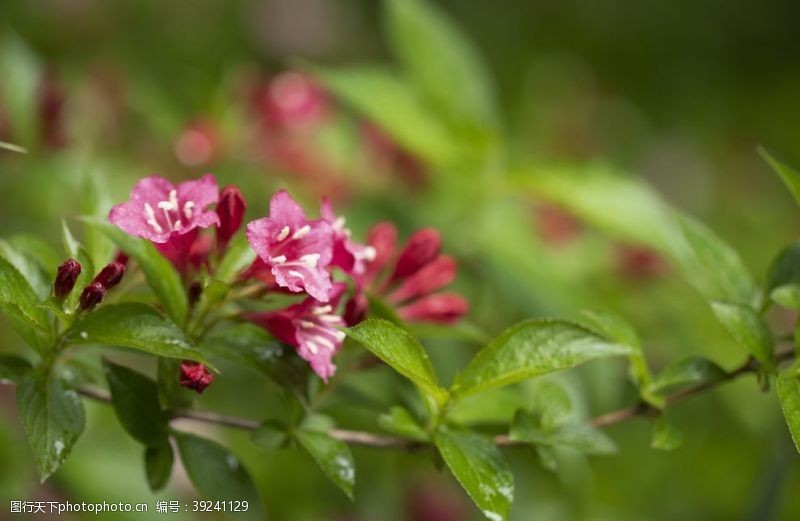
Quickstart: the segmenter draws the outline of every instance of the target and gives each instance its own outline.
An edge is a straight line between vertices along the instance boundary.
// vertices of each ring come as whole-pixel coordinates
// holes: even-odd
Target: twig
[[[341,429],[332,429],[327,432],[331,437],[346,443],[377,448],[395,448],[413,450],[425,445],[420,442],[398,437]],[[666,403],[670,405],[698,395],[745,375],[759,372],[759,363],[751,357],[744,363],[726,374],[724,378],[717,381],[698,384],[674,393],[666,397]],[[260,425],[258,421],[242,418],[223,415],[209,411],[187,410],[176,410],[173,415],[173,419],[185,419],[250,431],[257,429]],[[637,417],[657,414],[659,412],[648,404],[641,402],[632,406],[607,413],[593,418],[588,422],[595,427],[602,428]],[[104,390],[84,386],[77,391],[82,395],[97,401],[111,403],[110,395]],[[494,436],[493,440],[496,445],[505,446],[524,445],[525,443],[512,440],[506,434]],[[795,354],[794,348],[775,353],[776,364],[794,359]]]

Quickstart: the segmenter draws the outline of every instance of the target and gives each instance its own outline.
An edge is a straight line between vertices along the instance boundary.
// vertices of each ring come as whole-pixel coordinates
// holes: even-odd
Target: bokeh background
[[[508,172],[602,168],[642,178],[669,202],[704,220],[737,249],[760,281],[776,251],[797,236],[797,207],[755,151],[762,144],[791,164],[800,165],[800,52],[800,5],[793,1],[621,1],[479,0],[434,2],[465,32],[484,60],[497,96],[502,130],[496,161],[444,171],[396,142],[380,125],[351,107],[310,76],[313,66],[397,65],[386,36],[382,3],[370,0],[247,0],[172,2],[149,0],[9,0],[0,2],[0,139],[28,147],[26,155],[0,150],[0,235],[43,239],[58,246],[61,220],[80,215],[87,182],[121,202],[137,178],[155,172],[177,181],[211,171],[224,183],[238,183],[248,197],[251,218],[264,214],[271,191],[284,186],[312,207],[321,195],[331,196],[359,238],[377,220],[394,220],[405,234],[430,224],[443,230],[446,249],[460,260],[458,287],[471,301],[470,327],[494,334],[521,318],[554,315],[570,317],[587,308],[618,311],[638,327],[654,370],[685,354],[701,354],[731,368],[745,357],[716,322],[706,304],[659,253],[599,231],[536,194],[504,183]],[[800,466],[773,393],[762,393],[750,377],[676,407],[670,418],[686,439],[682,447],[670,453],[650,449],[650,422],[640,418],[608,429],[621,448],[619,455],[590,458],[564,452],[557,473],[543,469],[532,450],[509,451],[517,482],[511,520],[799,519]],[[438,473],[426,455],[355,448],[358,475],[354,503],[347,500],[298,449],[269,452],[254,447],[243,434],[186,423],[182,427],[223,441],[242,457],[255,476],[273,520],[478,520],[478,513],[447,472]],[[0,519],[13,499],[149,502],[195,497],[180,468],[166,491],[155,496],[146,488],[139,447],[123,433],[109,407],[88,403],[88,429],[65,466],[41,486],[15,410],[13,388],[0,385]],[[226,366],[223,374],[196,406],[261,420],[280,407],[273,388],[256,374]],[[598,362],[560,376],[588,416],[631,404],[637,399],[620,362]],[[362,399],[332,399],[326,410],[342,425],[376,431],[375,412],[395,402],[394,377],[383,367],[356,376],[347,388]],[[445,383],[478,348],[470,334],[445,336],[429,333],[425,341]],[[513,398],[501,392],[464,413],[483,419]],[[0,353],[25,353],[20,340],[0,322]],[[97,378],[97,351],[80,354],[83,379]],[[770,317],[777,331],[791,332],[791,319],[778,313]],[[524,397],[536,388],[525,384],[507,392]]]

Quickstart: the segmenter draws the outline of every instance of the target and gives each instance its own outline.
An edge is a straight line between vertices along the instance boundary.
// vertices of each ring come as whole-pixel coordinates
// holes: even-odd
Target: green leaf
[[[108,198],[108,190],[105,176],[98,170],[87,165],[83,165],[86,172],[82,183],[81,204],[82,215],[94,217],[98,219],[105,219],[111,206],[111,202]],[[112,260],[114,246],[108,237],[97,226],[84,222],[83,233],[88,255],[95,267],[104,266]]]
[[[5,383],[19,384],[25,380],[30,375],[32,368],[31,363],[22,358],[14,356],[0,356],[0,384]]]
[[[779,176],[790,192],[798,205],[800,205],[800,174],[794,169],[782,163],[769,154],[767,150],[760,146],[758,151],[761,156],[769,165],[775,173]]]
[[[617,451],[616,444],[602,431],[588,424],[569,422],[557,425],[548,426],[536,415],[524,410],[518,410],[514,417],[509,434],[511,440],[531,443],[536,445],[557,446],[567,446],[588,454],[611,454]]]
[[[440,454],[453,474],[488,520],[499,521],[506,519],[513,499],[514,485],[510,466],[500,450],[489,440],[475,433],[444,430],[436,433],[435,442]]]
[[[393,406],[387,413],[381,414],[378,418],[378,423],[381,428],[390,433],[403,437],[422,442],[430,441],[428,434],[406,408],[398,406]]]
[[[155,446],[149,446],[145,448],[144,456],[145,472],[149,487],[154,492],[161,490],[168,482],[171,474],[174,461],[174,456],[172,446],[168,442],[161,445]]]
[[[111,395],[113,408],[121,424],[130,435],[138,441],[148,446],[156,446],[168,444],[168,431],[169,415],[161,409],[158,398],[158,388],[156,382],[138,372],[124,366],[118,365],[104,359],[103,364]]]
[[[49,327],[46,311],[39,306],[39,300],[34,291],[19,271],[4,258],[0,256],[0,310],[5,314],[16,331],[29,343],[41,351],[49,342],[41,337],[49,337]]]
[[[498,117],[494,90],[487,68],[474,45],[446,13],[431,2],[423,0],[389,0],[386,4],[386,20],[391,44],[396,55],[412,77],[450,118],[459,123],[465,123],[483,129],[496,127]]]
[[[159,403],[162,409],[168,410],[184,408],[189,408],[192,404],[195,396],[194,392],[180,385],[179,375],[181,360],[174,358],[169,358],[159,357],[157,363],[158,387],[158,395]]]
[[[439,387],[430,358],[422,345],[407,331],[385,320],[379,319],[368,319],[345,331],[348,336],[361,344],[371,352],[401,374],[412,381],[442,404],[448,395],[448,391]]]
[[[679,448],[683,443],[684,439],[683,434],[672,425],[662,414],[654,420],[651,443],[651,447],[655,449],[667,451],[673,450]]]
[[[274,450],[283,447],[286,443],[288,439],[287,426],[281,422],[273,419],[264,421],[251,435],[251,441],[255,444],[267,450]]]
[[[233,282],[239,274],[243,270],[250,266],[256,257],[255,251],[251,247],[244,234],[240,234],[233,238],[229,244],[227,251],[214,272],[214,277],[219,280],[228,283]]]
[[[751,275],[736,251],[700,221],[685,215],[675,214],[683,241],[673,245],[673,255],[681,266],[686,279],[697,291],[710,300],[725,300],[741,304],[750,304],[755,301],[756,287]]]
[[[82,402],[76,391],[64,389],[60,381],[53,379],[48,379],[42,375],[35,375],[20,384],[17,389],[17,405],[22,422],[38,468],[40,480],[44,482],[67,458],[73,446],[85,428],[85,415]]]
[[[715,314],[719,320],[728,330],[738,343],[744,347],[760,362],[768,368],[774,367],[774,351],[773,340],[769,328],[760,314],[748,306],[727,302],[715,301],[711,303]]]
[[[776,303],[786,308],[796,310],[800,310],[800,284],[793,283],[779,286],[773,289],[770,293],[770,299]]]
[[[201,353],[194,349],[181,330],[172,322],[151,306],[141,303],[130,302],[117,304],[102,305],[92,312],[85,315],[71,326],[64,334],[62,338],[66,345],[94,344],[126,347],[165,357],[195,360],[208,364]]]
[[[182,284],[180,276],[172,264],[148,241],[127,234],[112,224],[93,220],[86,220],[88,225],[98,227],[115,243],[117,247],[135,260],[144,273],[148,283],[163,305],[169,316],[178,324],[182,324],[188,314],[188,300],[186,291]]]
[[[654,380],[651,385],[652,392],[660,392],[673,387],[694,384],[701,384],[719,382],[728,378],[726,371],[712,361],[702,357],[696,356],[691,356],[676,361],[667,366]]]
[[[185,433],[176,433],[175,437],[183,465],[190,479],[200,493],[212,501],[247,501],[249,505],[248,511],[228,513],[231,517],[246,521],[263,521],[266,517],[265,509],[253,480],[238,458],[224,447],[213,441]]]
[[[34,235],[24,234],[20,234],[9,237],[8,242],[16,249],[37,262],[42,272],[46,274],[49,280],[54,279],[58,265],[64,260],[62,254],[52,247],[51,244]]]
[[[311,72],[332,92],[344,102],[360,112],[396,140],[400,146],[424,160],[435,165],[449,165],[459,160],[460,152],[448,130],[431,112],[417,93],[401,76],[386,68],[371,67],[328,69],[314,67]]]
[[[462,397],[493,388],[503,386],[546,373],[570,368],[593,359],[621,355],[629,355],[634,351],[628,346],[612,343],[595,333],[577,324],[560,320],[535,319],[521,322],[505,331],[477,354],[463,371],[458,375],[452,388],[453,394]]]
[[[0,239],[0,255],[17,269],[34,291],[40,301],[45,299],[49,294],[52,282],[33,257],[14,247],[10,242]]]
[[[773,290],[781,286],[792,284],[800,284],[800,239],[784,248],[776,257],[769,268],[766,287],[766,293],[771,294]]]
[[[793,441],[799,452],[800,450],[800,380],[796,372],[790,371],[784,371],[777,377],[777,392],[783,413],[791,434]]]
[[[325,475],[344,492],[349,498],[353,499],[353,489],[355,481],[355,466],[350,449],[345,443],[331,437],[325,432],[301,429],[295,432],[295,436],[300,444],[312,457],[320,467]]]

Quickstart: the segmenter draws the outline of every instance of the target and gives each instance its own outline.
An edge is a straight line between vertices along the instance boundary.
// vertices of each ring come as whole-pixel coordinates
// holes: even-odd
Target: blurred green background
[[[264,215],[271,191],[284,186],[314,209],[318,196],[331,195],[358,238],[377,220],[395,220],[404,236],[420,226],[438,226],[461,268],[457,286],[473,304],[469,320],[492,335],[525,316],[573,316],[585,308],[620,311],[641,331],[654,370],[682,355],[701,354],[731,368],[746,358],[671,264],[656,253],[601,232],[507,180],[511,171],[524,178],[537,172],[600,169],[640,177],[671,203],[704,220],[739,251],[759,281],[777,250],[797,236],[795,204],[755,151],[760,143],[793,165],[800,165],[800,52],[800,4],[788,1],[572,1],[484,0],[436,2],[469,37],[484,60],[495,87],[501,123],[490,159],[444,168],[397,145],[334,94],[308,90],[308,76],[296,74],[312,65],[397,64],[384,30],[382,3],[368,0],[247,0],[172,2],[149,0],[8,0],[0,3],[0,139],[28,147],[26,156],[0,149],[0,235],[38,236],[58,245],[61,219],[80,215],[87,182],[101,186],[113,203],[124,200],[136,179],[155,172],[177,181],[212,171],[223,184],[238,183],[249,200],[249,217]],[[676,407],[670,417],[685,436],[684,446],[670,454],[650,449],[648,420],[636,419],[608,430],[620,447],[619,455],[589,459],[565,452],[558,473],[544,470],[531,450],[511,449],[517,492],[511,520],[800,519],[800,466],[774,398],[749,377]],[[188,423],[181,427],[222,440],[241,456],[255,476],[273,520],[476,520],[479,515],[449,474],[437,472],[426,454],[355,448],[358,477],[353,504],[326,480],[307,456],[296,450],[262,452],[239,433]],[[0,519],[13,499],[156,502],[144,480],[139,447],[123,433],[108,406],[88,404],[88,428],[66,465],[43,486],[35,478],[34,465],[15,412],[13,388],[0,386]],[[262,420],[280,407],[274,388],[256,375],[225,366],[222,375],[196,406]],[[598,362],[556,377],[571,388],[588,416],[631,404],[637,399],[620,362]],[[476,350],[474,343],[429,335],[425,342],[446,383]],[[394,375],[382,367],[355,377],[347,386],[370,394],[380,411],[399,400]],[[326,406],[340,425],[377,431],[374,412],[340,398]],[[291,96],[310,96],[311,105],[285,116],[275,84],[282,79]],[[159,499],[186,499],[195,494],[180,469]],[[20,339],[2,322],[0,353],[24,352]],[[499,393],[472,413],[502,410],[507,396]],[[791,332],[791,316],[770,315],[777,332]],[[89,380],[99,353],[82,353]],[[523,401],[536,387],[525,384],[512,390]],[[378,107],[391,113],[391,100],[377,98]]]

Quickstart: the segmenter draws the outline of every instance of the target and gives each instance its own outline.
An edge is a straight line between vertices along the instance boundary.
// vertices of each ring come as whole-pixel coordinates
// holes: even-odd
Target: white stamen
[[[300,320],[299,323],[302,328],[311,329],[309,328],[313,328],[317,325],[312,322],[305,320]]]
[[[332,310],[332,306],[328,305],[323,306],[317,307],[312,309],[312,313],[315,315],[324,315],[330,313]]]
[[[323,346],[324,347],[326,347],[331,350],[335,349],[335,344],[327,338],[320,335],[315,336],[316,342],[317,342]]]
[[[366,246],[362,252],[361,254],[361,258],[371,262],[371,261],[375,260],[376,256],[377,253],[375,248],[371,246]]]
[[[286,263],[287,259],[285,255],[281,255],[274,257],[270,257],[270,260],[272,263],[280,265]]]
[[[303,274],[297,271],[293,270],[289,270],[287,273],[288,275],[299,278],[303,278]]]
[[[337,230],[340,229],[344,228],[345,222],[346,222],[345,217],[341,216],[340,216],[332,223],[332,227]]]
[[[331,333],[332,334],[333,334],[337,341],[341,342],[345,339],[346,335],[344,332],[338,330]]]
[[[144,203],[144,211],[147,223],[158,233],[163,233],[163,228],[159,224],[156,219],[154,210],[149,203]]]
[[[192,219],[193,209],[196,204],[192,201],[187,201],[184,205],[183,212],[184,214],[187,219]]]
[[[319,320],[323,322],[331,323],[340,322],[341,318],[339,316],[331,314],[323,314],[318,317]]]
[[[289,226],[284,226],[281,230],[279,234],[276,238],[276,240],[280,242],[287,238],[290,232],[290,230]]]
[[[307,254],[300,257],[299,261],[309,268],[316,268],[318,261],[320,257],[320,254],[315,253],[313,254]]]
[[[292,237],[292,239],[299,239],[303,237],[309,233],[311,229],[310,225],[304,225],[304,226],[295,231],[295,232]]]
[[[309,340],[305,342],[305,345],[310,352],[315,355],[318,354],[318,349],[316,345],[313,341]]]
[[[176,221],[174,227],[175,230],[181,230],[183,226],[181,220],[179,219],[177,220]]]

